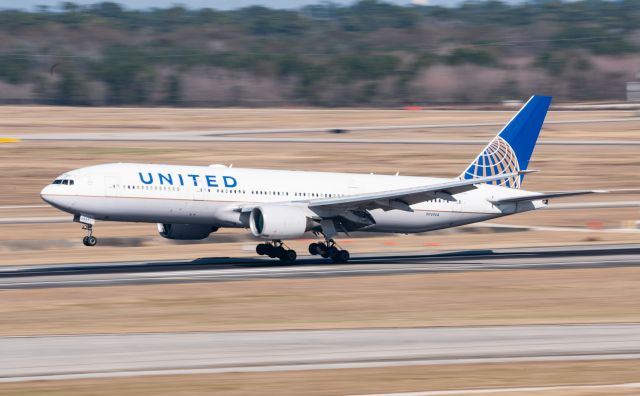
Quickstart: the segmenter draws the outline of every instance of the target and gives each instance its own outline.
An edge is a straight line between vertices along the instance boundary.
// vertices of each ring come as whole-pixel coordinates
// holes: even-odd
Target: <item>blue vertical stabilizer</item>
[[[514,173],[527,169],[539,134],[552,99],[548,96],[536,96],[532,97],[491,142],[484,149],[460,176],[465,179],[491,176],[508,173]],[[511,178],[489,183],[512,188],[519,188],[525,175],[521,175]]]

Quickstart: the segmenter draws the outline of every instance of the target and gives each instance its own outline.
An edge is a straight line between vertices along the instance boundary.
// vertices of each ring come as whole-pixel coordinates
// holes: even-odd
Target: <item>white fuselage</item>
[[[205,224],[217,227],[248,227],[247,215],[237,208],[258,204],[290,204],[304,206],[310,200],[384,191],[441,183],[450,179],[382,175],[231,168],[215,165],[206,167],[147,164],[129,164],[119,163],[100,165],[78,169],[59,176],[60,184],[46,185],[41,194],[44,200],[61,210],[99,220],[133,222],[188,224]],[[489,200],[529,194],[525,191],[484,184],[476,189],[457,194],[454,201],[437,198],[411,206],[411,210],[387,210],[377,209],[369,211],[376,223],[361,231],[412,233],[452,227],[534,209],[544,205],[541,201],[495,206]]]

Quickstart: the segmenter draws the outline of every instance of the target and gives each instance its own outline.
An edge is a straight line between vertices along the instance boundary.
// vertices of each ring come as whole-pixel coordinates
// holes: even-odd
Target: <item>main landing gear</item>
[[[308,247],[310,255],[319,255],[324,258],[330,258],[337,263],[346,263],[350,258],[349,251],[342,249],[341,250],[333,239],[326,239],[326,242],[312,243]],[[265,255],[274,258],[279,258],[281,262],[288,263],[292,263],[297,259],[297,255],[295,251],[288,248],[281,240],[276,240],[266,243],[261,243],[256,246],[256,253],[259,255]]]
[[[95,246],[97,243],[97,238],[92,235],[93,230],[92,225],[93,224],[83,224],[82,229],[87,231],[87,236],[83,237],[83,244],[86,246],[90,246],[88,247]]]
[[[283,262],[288,263],[292,263],[296,260],[297,256],[296,252],[292,249],[288,249],[280,240],[276,240],[270,243],[261,243],[256,246],[256,253],[259,255],[266,255],[272,258],[279,258]]]
[[[339,248],[333,239],[327,239],[326,242],[314,243],[310,243],[308,250],[311,255],[319,255],[325,258],[331,258],[334,262],[339,263],[345,263],[349,261],[350,255],[348,251],[343,249]]]

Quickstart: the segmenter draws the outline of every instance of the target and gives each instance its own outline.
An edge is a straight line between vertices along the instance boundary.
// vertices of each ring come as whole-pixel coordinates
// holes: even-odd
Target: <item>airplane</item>
[[[82,242],[88,247],[98,244],[92,230],[97,221],[144,222],[157,224],[159,234],[165,238],[179,240],[205,239],[222,227],[248,228],[253,236],[265,241],[257,245],[255,253],[291,263],[297,259],[297,253],[286,245],[283,240],[301,238],[308,231],[323,239],[308,246],[309,253],[343,263],[349,261],[350,253],[339,245],[334,238],[339,234],[352,232],[419,233],[469,224],[547,207],[548,199],[607,191],[589,190],[540,193],[523,190],[522,185],[538,137],[551,102],[552,97],[534,95],[456,178],[447,178],[235,168],[217,164],[208,166],[185,166],[135,163],[113,163],[86,167],[63,173],[41,191],[41,198],[50,205],[74,215],[74,221],[80,223],[87,232]]]

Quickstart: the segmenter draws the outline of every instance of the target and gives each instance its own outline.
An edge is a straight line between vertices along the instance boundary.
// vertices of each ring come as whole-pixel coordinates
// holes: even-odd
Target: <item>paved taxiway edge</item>
[[[0,382],[152,375],[299,370],[446,364],[547,361],[640,359],[640,323],[615,323],[610,324],[502,326],[312,330],[115,334],[98,334],[63,336],[21,337],[0,337],[0,349],[4,353],[0,362]]]

